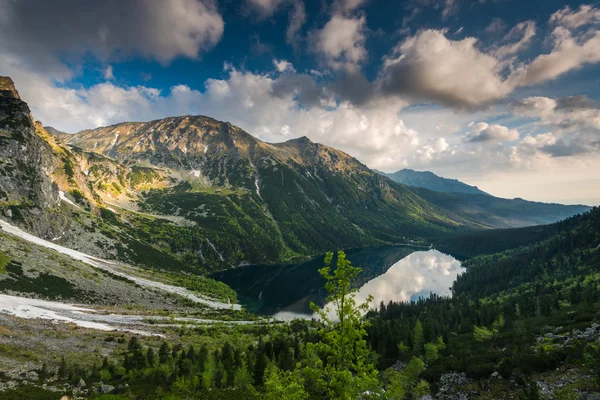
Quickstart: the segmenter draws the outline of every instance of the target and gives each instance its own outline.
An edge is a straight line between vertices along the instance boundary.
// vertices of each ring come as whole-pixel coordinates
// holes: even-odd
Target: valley
[[[0,80],[0,361],[0,395],[22,398],[176,399],[211,398],[365,398],[367,392],[380,397],[402,389],[403,398],[424,400],[431,393],[443,400],[446,393],[493,400],[502,390],[516,397],[533,386],[529,382],[555,380],[566,368],[579,377],[565,387],[582,392],[596,390],[598,287],[598,208],[501,199],[462,183],[427,174],[402,183],[376,172],[344,152],[303,138],[269,144],[233,125],[203,116],[172,117],[148,122],[129,122],[67,134],[34,120],[9,77]],[[356,335],[346,368],[336,361],[351,336],[338,336],[342,309],[351,315],[347,335]],[[582,364],[577,352],[592,361]],[[324,265],[336,265],[335,276]],[[561,390],[551,382],[552,394]]]

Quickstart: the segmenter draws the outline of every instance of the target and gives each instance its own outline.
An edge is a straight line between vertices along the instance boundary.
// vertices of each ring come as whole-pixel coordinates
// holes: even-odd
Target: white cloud
[[[512,107],[515,115],[535,119],[534,125],[542,129],[552,130],[556,140],[552,143],[548,143],[539,150],[555,157],[568,156],[585,153],[596,154],[600,153],[600,110],[594,101],[582,96],[572,96],[570,97],[553,99],[544,97],[529,97],[514,103]]]
[[[245,0],[250,9],[257,14],[262,18],[266,18],[271,17],[286,0]]]
[[[538,119],[543,124],[547,126],[553,126],[559,132],[584,134],[589,132],[590,136],[596,134],[600,134],[600,110],[596,104],[588,98],[581,96],[574,96],[555,99],[538,96],[525,98],[514,103],[512,108],[514,113],[519,116],[524,116]]]
[[[527,67],[520,81],[520,86],[533,85],[541,83],[548,80],[554,79],[570,71],[580,68],[586,64],[600,62],[600,31],[595,32],[589,39],[581,39],[573,36],[570,31],[561,27],[556,27],[553,33],[554,41],[554,47],[551,53],[537,56]]]
[[[504,78],[502,74],[505,65],[492,55],[484,53],[476,47],[477,39],[470,37],[456,41],[447,39],[444,31],[434,30],[425,30],[399,44],[396,48],[394,54],[386,60],[380,80],[380,84],[384,93],[390,95],[398,94],[420,99],[433,100],[452,107],[461,108],[475,108],[488,105],[503,98],[514,89],[510,78]]]
[[[536,26],[534,21],[526,21],[518,24],[506,35],[505,40],[510,40],[521,35],[523,36],[516,42],[504,45],[496,50],[495,55],[500,58],[510,55],[516,54],[524,48],[529,45],[536,33]]]
[[[108,65],[104,72],[104,76],[105,80],[110,80],[114,79],[113,69],[112,65]]]
[[[158,61],[165,64],[180,56],[194,58],[211,49],[221,39],[225,24],[212,1],[184,0],[114,0],[82,2],[75,0],[59,0],[50,2],[30,0],[15,1],[0,0],[0,7],[6,18],[0,18],[0,49],[3,53],[16,55],[46,73],[52,72],[56,78],[68,79],[72,72],[58,59],[57,54],[65,55],[71,60],[91,53],[102,60],[116,60],[135,55]]]
[[[580,23],[566,17],[564,13],[562,18],[554,18],[554,23],[565,23],[554,28],[551,35],[553,46],[551,53],[538,55],[530,63],[517,61],[513,56],[528,47],[537,32],[534,21],[527,21],[517,24],[502,40],[509,43],[496,48],[483,49],[477,38],[467,37],[461,40],[449,40],[445,30],[423,30],[399,43],[385,61],[377,83],[378,91],[389,96],[394,95],[419,100],[433,101],[460,110],[482,108],[500,101],[519,87],[536,85],[559,77],[566,73],[580,68],[585,65],[600,62],[600,31],[591,29],[584,32],[575,32],[569,27]],[[594,9],[588,10],[592,15],[598,10]]]
[[[356,68],[358,64],[365,60],[367,56],[367,52],[364,46],[366,39],[366,20],[364,16],[354,18],[337,15],[333,15],[328,23],[320,30],[312,32],[313,47],[313,51],[320,55],[330,67],[337,70],[344,69],[352,70]]]
[[[568,6],[556,12],[551,17],[549,22],[569,28],[578,28],[585,25],[597,23],[600,23],[600,10],[589,5],[581,5],[578,11],[573,10]]]
[[[505,141],[514,141],[519,139],[519,132],[515,129],[511,129],[505,126],[497,124],[488,124],[484,122],[480,122],[475,124],[473,123],[469,124],[472,133],[468,137],[469,142]]]
[[[295,72],[295,70],[291,62],[290,62],[286,60],[279,60],[273,59],[273,63],[276,68],[280,73],[288,71],[289,72]]]

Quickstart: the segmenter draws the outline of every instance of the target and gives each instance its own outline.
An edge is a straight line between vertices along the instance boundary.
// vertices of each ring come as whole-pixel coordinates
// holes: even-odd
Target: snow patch
[[[119,135],[118,133],[115,133],[115,136],[112,143],[111,144],[111,145],[107,152],[110,152],[113,148],[117,142]]]
[[[233,304],[225,303],[198,296],[198,295],[184,288],[130,275],[111,267],[111,265],[117,265],[116,263],[86,254],[76,250],[70,249],[32,235],[0,219],[0,227],[3,231],[14,235],[32,243],[55,250],[60,253],[65,254],[75,259],[132,281],[142,286],[175,294],[191,300],[197,303],[203,304],[216,309],[228,309],[241,310],[240,304]],[[222,261],[224,260],[221,254],[217,252],[216,248],[209,242]]]
[[[59,198],[63,201],[77,208],[82,208],[76,204],[65,196],[65,194],[63,191],[59,191]]]
[[[208,243],[217,254],[222,262],[223,260],[224,262],[224,259],[222,255],[217,251],[216,247],[212,244],[208,238],[206,238],[206,239]]]

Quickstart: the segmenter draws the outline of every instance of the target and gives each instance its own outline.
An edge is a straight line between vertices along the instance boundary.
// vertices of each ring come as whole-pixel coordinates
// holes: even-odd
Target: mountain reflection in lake
[[[459,261],[436,250],[421,251],[417,248],[402,246],[385,246],[377,248],[347,250],[347,257],[355,266],[359,266],[363,270],[354,285],[360,289],[355,298],[358,304],[363,303],[370,294],[375,298],[371,306],[377,307],[380,302],[416,300],[420,297],[428,297],[431,292],[440,295],[450,295],[450,287],[458,275],[464,271]],[[323,265],[323,257],[318,257],[305,263],[270,266],[261,265],[244,267],[215,274],[214,278],[221,280],[230,285],[238,294],[243,306],[252,311],[262,314],[274,315],[276,319],[285,320],[296,318],[311,318],[313,314],[309,306],[311,301],[321,306],[325,305],[324,279],[317,272]]]

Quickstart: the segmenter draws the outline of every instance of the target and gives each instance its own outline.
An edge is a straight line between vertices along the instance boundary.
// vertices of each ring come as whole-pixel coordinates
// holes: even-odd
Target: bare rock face
[[[0,77],[0,214],[17,223],[25,223],[27,219],[36,218],[38,228],[35,232],[47,237],[47,226],[43,223],[48,210],[57,207],[60,203],[57,186],[53,182],[49,175],[56,168],[56,162],[51,148],[36,132],[36,127],[26,103],[21,100],[12,80],[7,77]]]
[[[0,91],[6,91],[11,93],[13,98],[20,99],[19,95],[11,78],[9,77],[0,76]]]

